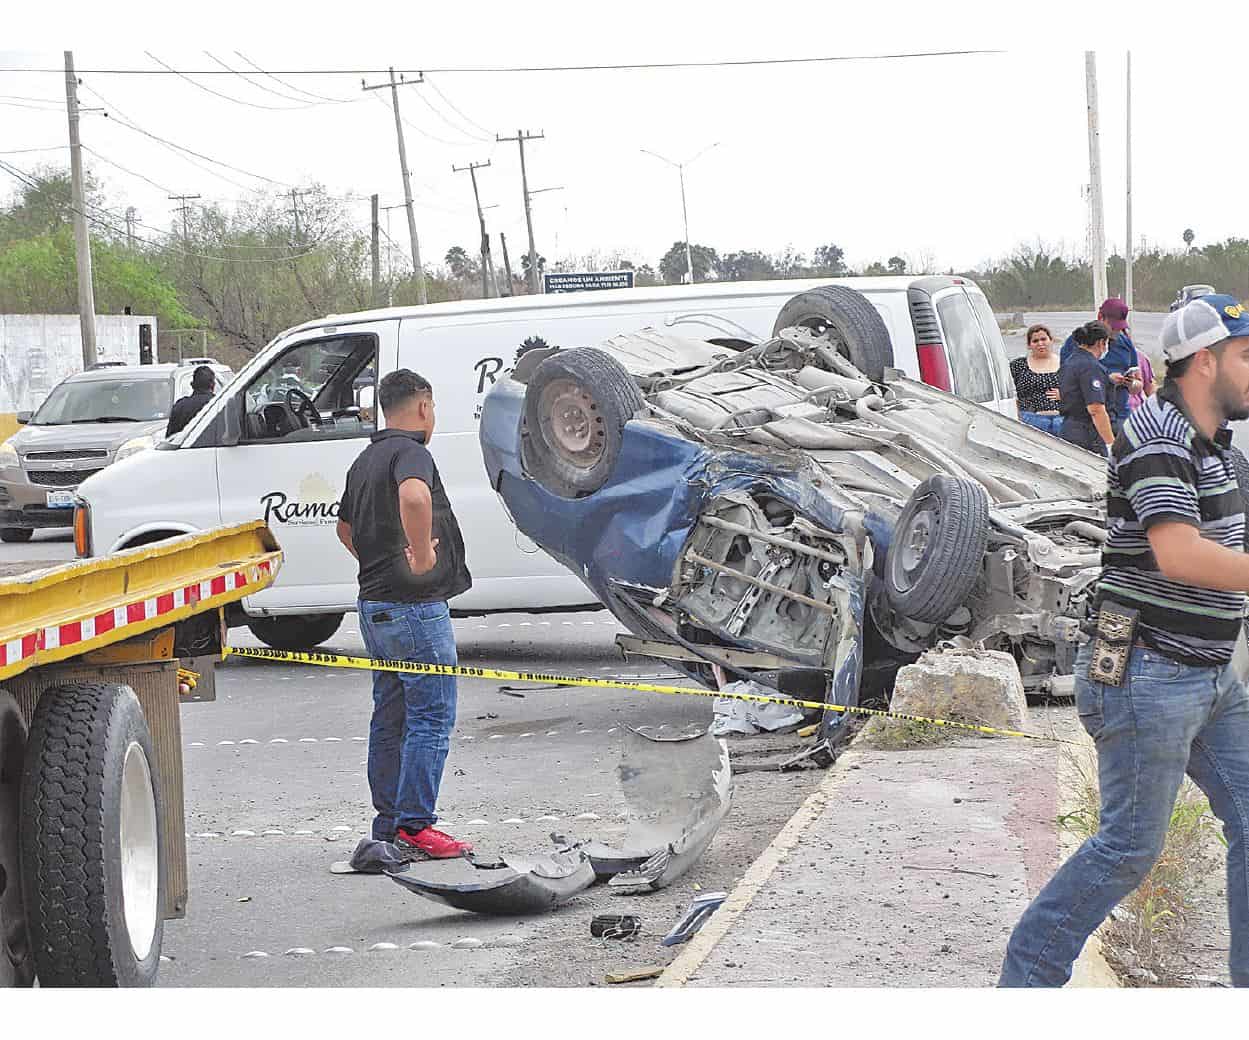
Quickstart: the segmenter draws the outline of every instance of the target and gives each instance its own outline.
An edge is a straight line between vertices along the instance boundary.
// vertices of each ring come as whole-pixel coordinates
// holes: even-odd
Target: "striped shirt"
[[[1230,430],[1222,429],[1213,442],[1196,429],[1186,414],[1178,388],[1169,383],[1130,414],[1111,451],[1107,490],[1108,536],[1103,552],[1103,570],[1094,603],[1106,600],[1139,609],[1138,639],[1166,656],[1192,666],[1218,666],[1230,661],[1244,616],[1245,594],[1206,589],[1165,578],[1160,572],[1146,535],[1149,528],[1161,522],[1179,522],[1199,528],[1201,536],[1241,552],[1246,518],[1233,463],[1225,449],[1230,443]]]

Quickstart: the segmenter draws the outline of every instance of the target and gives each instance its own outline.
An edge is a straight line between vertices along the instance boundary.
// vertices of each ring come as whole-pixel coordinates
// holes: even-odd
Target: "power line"
[[[290,101],[297,102],[299,107],[306,108],[320,104],[333,103],[331,102],[309,102],[305,99],[299,98],[289,94],[285,94],[257,82],[246,74],[233,68],[209,52],[205,51],[205,55],[228,71],[237,75],[250,85],[271,95]]]
[[[172,193],[170,189],[152,180],[145,175],[132,170],[104,156],[88,146],[82,145],[82,149],[101,161],[143,181],[167,194]]]
[[[330,98],[320,95],[311,92],[284,82],[271,73],[262,69],[239,51],[235,49],[234,53],[257,72],[280,84],[288,89],[293,90],[310,98],[325,102],[339,104],[353,103],[359,98]]]
[[[197,253],[165,243],[156,242],[134,235],[134,240],[155,248],[166,250],[179,255],[225,263],[286,263],[320,251],[321,247],[315,242],[308,249],[293,255],[277,257],[228,257]],[[102,208],[86,202],[82,211],[70,203],[64,206],[70,213],[80,213],[88,220],[118,235],[126,235],[126,230],[114,222],[119,218]],[[28,186],[36,189],[47,186],[49,182],[40,179],[1,159],[0,168]],[[173,236],[168,232],[137,222],[139,226],[159,234]],[[232,248],[282,248],[278,246],[249,246],[229,247]],[[104,217],[93,215],[89,210],[103,213]]]
[[[57,145],[38,148],[12,149],[10,150],[0,150],[0,155],[23,154],[42,152],[63,150],[69,147],[67,145]]]
[[[425,81],[452,111],[456,113],[465,123],[479,130],[489,138],[492,139],[494,135],[493,132],[488,130],[468,117],[452,103],[450,99],[438,88],[436,84],[427,78]]]
[[[618,71],[753,67],[902,60],[993,55],[1007,53],[1001,49],[956,50],[800,57],[701,61],[645,62],[589,65],[517,66],[460,66],[396,69],[396,74],[415,75],[422,73],[447,74],[496,74]],[[339,75],[361,76],[386,74],[389,69],[373,68],[272,69],[264,74],[285,76],[308,75],[324,76]],[[119,68],[80,69],[85,74],[136,75],[224,75],[222,70],[164,70]],[[34,67],[0,68],[0,73],[48,73],[62,70]]]
[[[448,147],[461,148],[476,147],[476,143],[470,140],[459,142],[453,142],[437,136],[411,122],[401,114],[400,118],[403,124],[425,138]],[[379,97],[374,96],[374,100],[380,104],[389,111],[390,107]]]
[[[144,51],[147,56],[170,72],[204,92],[239,105],[262,110],[288,112],[303,108],[313,107],[312,103],[296,106],[275,106],[247,101],[219,92],[194,81],[186,74],[169,66],[150,52]]]
[[[440,111],[419,91],[415,92],[422,103],[445,125],[457,133],[471,141],[480,142],[491,142],[493,138],[469,132],[453,123]]]

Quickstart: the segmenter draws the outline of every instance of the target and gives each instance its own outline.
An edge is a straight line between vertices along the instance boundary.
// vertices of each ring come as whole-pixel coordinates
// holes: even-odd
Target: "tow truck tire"
[[[897,522],[885,559],[884,582],[887,601],[901,616],[918,622],[936,624],[946,619],[967,599],[981,574],[990,525],[987,493],[979,483],[938,473],[924,480],[913,492]]]
[[[22,767],[27,739],[26,726],[15,699],[7,692],[0,689],[0,989],[32,986],[34,979],[34,964],[30,954],[23,899],[19,850],[20,791]]]
[[[526,470],[540,485],[556,495],[572,499],[591,494],[609,481],[621,449],[625,425],[646,403],[632,376],[615,358],[601,350],[585,347],[559,351],[541,362],[530,378],[525,393],[523,459]]]
[[[157,977],[163,933],[163,874],[160,854],[162,825],[158,808],[159,777],[147,722],[138,699],[129,686],[95,682],[71,682],[48,688],[38,701],[31,724],[22,783],[21,850],[24,894],[31,949],[41,987],[149,987]]]
[[[340,613],[287,616],[248,620],[247,626],[255,637],[273,649],[288,651],[310,650],[330,639],[341,626],[344,616]]]
[[[33,529],[27,528],[2,528],[0,531],[0,541],[7,543],[22,543],[29,542],[33,536]]]
[[[893,366],[894,360],[892,343],[889,332],[879,313],[863,294],[844,286],[828,284],[794,296],[781,309],[774,324],[773,336],[786,327],[800,326],[818,332],[828,331],[836,349],[869,379],[878,382],[884,379],[884,368]]]

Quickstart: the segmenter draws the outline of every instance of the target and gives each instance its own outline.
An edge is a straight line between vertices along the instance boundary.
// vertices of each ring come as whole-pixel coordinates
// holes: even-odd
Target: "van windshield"
[[[81,423],[146,422],[167,418],[171,405],[171,387],[168,379],[123,379],[119,378],[66,382],[55,387],[33,417],[30,425],[60,425]]]

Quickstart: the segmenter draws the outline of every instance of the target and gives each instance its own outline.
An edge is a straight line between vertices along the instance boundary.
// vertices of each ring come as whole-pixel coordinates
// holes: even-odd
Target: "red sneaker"
[[[414,834],[402,828],[398,829],[394,841],[394,845],[406,859],[414,860],[427,859],[446,859],[462,857],[473,851],[472,843],[459,841],[446,834],[431,827],[427,827]]]

